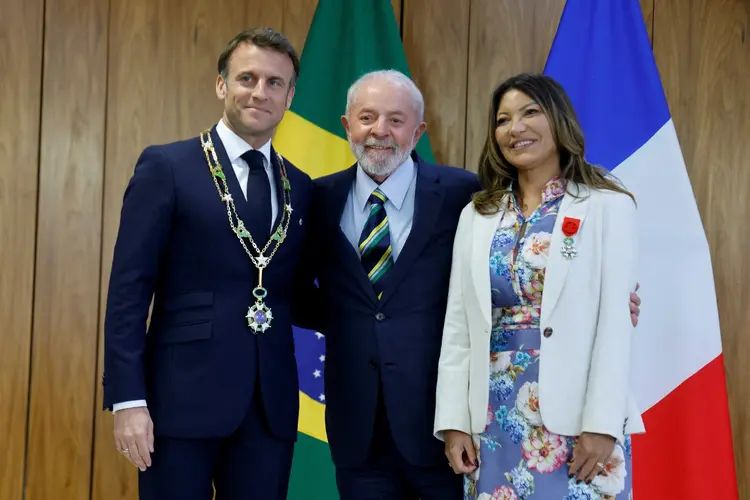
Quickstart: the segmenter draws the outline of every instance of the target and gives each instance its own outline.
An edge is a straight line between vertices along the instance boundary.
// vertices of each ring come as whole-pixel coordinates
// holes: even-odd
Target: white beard
[[[355,143],[348,137],[350,147],[358,163],[365,172],[372,176],[388,176],[407,160],[413,149],[413,144],[408,148],[401,148],[389,141],[379,141],[375,139],[368,139],[360,144]],[[382,159],[377,158],[381,153],[366,150],[367,146],[372,147],[376,147],[393,148],[393,153],[389,157]],[[383,155],[388,154],[384,150]]]

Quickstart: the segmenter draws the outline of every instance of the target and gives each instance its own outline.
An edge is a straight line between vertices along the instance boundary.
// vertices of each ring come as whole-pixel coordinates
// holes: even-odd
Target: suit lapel
[[[387,278],[388,282],[380,302],[384,305],[390,298],[429,241],[432,234],[432,229],[435,225],[439,217],[444,197],[444,191],[441,187],[436,171],[424,163],[415,153],[413,157],[417,170],[413,220],[412,226],[405,244]]]
[[[543,295],[542,314],[546,317],[551,314],[560,297],[572,260],[564,257],[561,252],[564,236],[562,229],[562,223],[566,217],[579,219],[581,223],[579,232],[585,230],[584,220],[589,206],[588,197],[588,190],[585,186],[581,186],[575,198],[569,193],[565,194],[559,208],[551,239],[545,275]],[[574,240],[578,239],[579,235],[575,235]],[[574,258],[582,258],[578,256]]]

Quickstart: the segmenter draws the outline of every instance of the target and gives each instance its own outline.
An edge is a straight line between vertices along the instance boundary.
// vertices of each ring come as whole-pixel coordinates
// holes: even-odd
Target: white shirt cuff
[[[134,400],[125,402],[117,403],[113,405],[113,414],[120,410],[138,407],[147,407],[146,400]]]

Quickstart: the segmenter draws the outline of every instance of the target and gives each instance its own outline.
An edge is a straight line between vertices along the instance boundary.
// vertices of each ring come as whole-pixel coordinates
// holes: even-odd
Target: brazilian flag
[[[354,162],[340,118],[345,111],[347,89],[358,77],[372,70],[395,69],[410,76],[398,26],[390,0],[319,0],[302,54],[300,75],[292,105],[280,124],[273,141],[276,149],[295,165],[315,178],[349,168]],[[324,421],[325,399],[323,376],[325,361],[325,341],[321,333],[298,329],[294,332],[299,373],[300,395],[299,441],[296,445],[289,495],[290,500],[334,500],[338,498],[333,465],[328,447]],[[423,134],[416,148],[421,157],[430,162],[434,162],[427,134]]]

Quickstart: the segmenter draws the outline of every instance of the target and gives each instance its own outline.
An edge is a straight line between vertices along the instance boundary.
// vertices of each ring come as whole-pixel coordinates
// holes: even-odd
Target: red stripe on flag
[[[644,414],[646,434],[633,436],[633,495],[635,499],[692,499],[737,500],[738,493],[723,361],[724,356],[720,355],[679,386]]]

